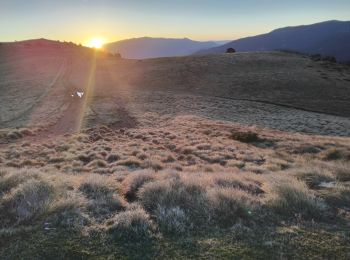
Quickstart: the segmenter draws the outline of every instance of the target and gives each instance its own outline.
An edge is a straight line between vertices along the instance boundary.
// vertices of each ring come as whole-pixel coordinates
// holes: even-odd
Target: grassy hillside
[[[324,61],[315,61],[299,55],[275,52],[257,53],[243,53],[232,55],[220,55],[140,60],[124,60],[101,53],[97,55],[81,47],[54,49],[43,51],[42,47],[35,49],[24,46],[17,52],[13,46],[12,51],[1,47],[3,74],[0,87],[3,91],[1,97],[1,126],[6,127],[18,127],[54,123],[66,112],[73,109],[70,106],[72,102],[71,95],[76,90],[89,90],[89,105],[96,103],[98,107],[88,115],[96,115],[95,110],[99,110],[101,115],[114,113],[122,109],[124,114],[134,115],[142,120],[142,113],[147,112],[172,115],[177,114],[191,114],[240,123],[253,124],[284,130],[300,131],[310,133],[341,135],[348,135],[349,123],[350,107],[349,95],[350,67]],[[107,104],[101,107],[101,99]],[[111,123],[108,117],[103,123]],[[32,65],[36,70],[28,70]],[[324,113],[341,117],[323,115]]]
[[[73,45],[55,47],[45,42],[0,47],[1,63],[1,87],[0,168],[0,259],[84,259],[89,258],[164,259],[213,258],[236,259],[287,258],[310,259],[349,258],[350,252],[350,170],[349,68],[337,64],[313,61],[306,57],[278,52],[139,60],[127,60]],[[75,91],[85,92],[83,98],[77,98]]]
[[[1,149],[0,193],[1,217],[0,238],[0,255],[6,258],[37,258],[43,257],[64,258],[108,257],[149,258],[207,258],[216,257],[229,258],[233,256],[247,258],[296,258],[347,258],[350,252],[348,207],[350,190],[349,154],[350,148],[349,138],[310,136],[273,131],[192,117],[178,117],[165,120],[162,126],[115,130],[105,127],[99,127],[76,134],[44,140],[27,139]]]

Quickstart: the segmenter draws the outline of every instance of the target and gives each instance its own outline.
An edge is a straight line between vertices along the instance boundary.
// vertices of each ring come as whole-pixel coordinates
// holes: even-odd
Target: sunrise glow
[[[103,46],[104,42],[104,40],[100,38],[94,38],[90,40],[86,45],[87,47],[99,49]]]

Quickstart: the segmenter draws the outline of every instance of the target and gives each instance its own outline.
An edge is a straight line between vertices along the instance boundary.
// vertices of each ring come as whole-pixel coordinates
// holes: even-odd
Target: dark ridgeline
[[[185,56],[190,55],[200,50],[215,47],[220,45],[214,42],[206,42],[194,41],[186,38],[182,39],[153,38],[147,37],[143,37],[141,38],[137,38],[124,40],[116,42],[105,44],[104,47],[107,51],[112,52],[117,52],[121,54],[125,58],[135,59],[154,58],[160,57],[181,56]]]
[[[326,22],[309,25],[281,28],[273,31],[269,33],[251,37],[244,38],[230,42],[221,46],[199,51],[195,54],[204,54],[225,53],[228,48],[234,46],[237,52],[261,51],[284,50],[289,50],[309,54],[319,54],[323,57],[335,57],[336,61],[345,62],[350,61],[350,21],[328,21]]]

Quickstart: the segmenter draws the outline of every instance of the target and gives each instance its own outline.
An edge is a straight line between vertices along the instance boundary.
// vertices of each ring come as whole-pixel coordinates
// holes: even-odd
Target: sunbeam
[[[89,104],[91,104],[93,96],[95,83],[96,68],[97,52],[95,52],[92,57],[91,59],[91,63],[90,70],[88,76],[87,84],[85,88],[84,87],[85,91],[83,98],[82,97],[83,103],[80,107],[79,112],[79,116],[77,122],[76,132],[80,132],[84,126],[85,122],[85,115],[89,106]],[[79,101],[80,100],[76,101],[79,102]]]

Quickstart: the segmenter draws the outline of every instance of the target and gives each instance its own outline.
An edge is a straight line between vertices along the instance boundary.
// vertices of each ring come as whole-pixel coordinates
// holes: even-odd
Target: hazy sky
[[[95,37],[101,37],[108,41],[113,41],[128,38],[145,36],[182,38],[186,37],[198,40],[227,40],[267,32],[277,28],[292,25],[308,24],[328,20],[350,20],[350,0],[296,0],[290,1],[278,0],[143,0],[16,0],[0,0],[0,41],[10,41],[41,37],[58,40],[66,40],[84,43]]]

